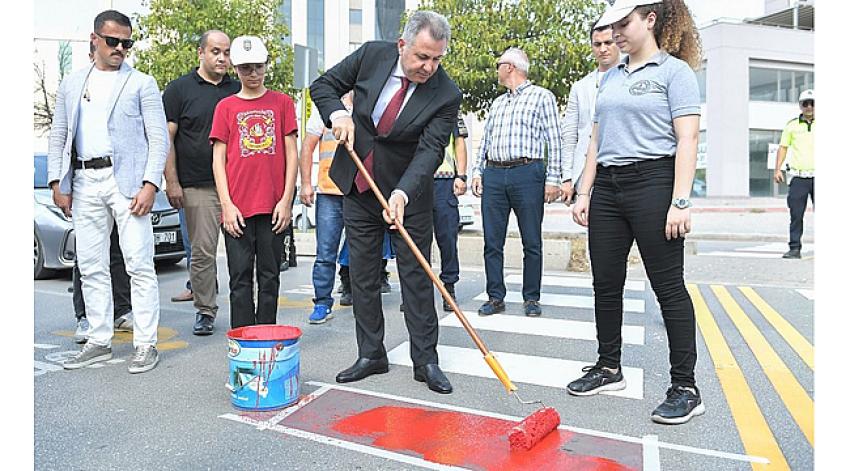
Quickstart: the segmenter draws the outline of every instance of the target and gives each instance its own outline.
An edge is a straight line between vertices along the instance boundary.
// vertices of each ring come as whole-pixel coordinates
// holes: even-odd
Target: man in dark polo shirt
[[[239,82],[226,74],[230,64],[230,39],[222,31],[210,30],[202,35],[198,49],[199,67],[168,84],[163,94],[163,99],[171,143],[165,169],[166,192],[172,207],[184,209],[189,238],[192,248],[192,259],[190,265],[190,279],[197,313],[193,333],[197,335],[209,335],[213,333],[214,322],[218,309],[216,298],[217,275],[216,268],[216,255],[220,230],[220,217],[221,209],[215,186],[212,168],[212,149],[209,138],[215,107],[221,99],[238,92],[241,87]]]

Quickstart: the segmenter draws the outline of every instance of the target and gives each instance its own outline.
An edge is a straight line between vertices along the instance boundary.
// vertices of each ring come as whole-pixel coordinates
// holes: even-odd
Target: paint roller
[[[448,301],[453,311],[470,337],[481,352],[487,364],[510,395],[514,396],[522,405],[539,404],[543,406],[521,421],[509,431],[508,436],[511,450],[529,450],[557,428],[561,420],[557,411],[553,408],[547,407],[540,401],[525,401],[518,395],[518,389],[512,382],[503,368],[478,335],[454,300],[434,273],[422,254],[402,224],[394,219],[394,225],[416,258],[444,299]],[[371,176],[350,144],[347,140],[344,144],[351,158],[386,212],[390,215],[390,209],[387,201],[383,196]]]

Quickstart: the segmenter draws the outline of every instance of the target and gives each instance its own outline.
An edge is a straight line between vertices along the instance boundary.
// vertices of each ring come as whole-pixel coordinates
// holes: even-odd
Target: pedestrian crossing
[[[726,257],[771,259],[780,258],[788,249],[787,243],[770,243],[751,246],[738,247],[733,250],[720,250],[698,251],[697,254],[701,256],[713,256]],[[803,248],[801,255],[804,257],[814,256],[813,248],[809,245]]]

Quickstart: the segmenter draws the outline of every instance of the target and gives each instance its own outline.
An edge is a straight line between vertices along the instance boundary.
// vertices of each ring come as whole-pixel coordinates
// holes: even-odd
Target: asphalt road
[[[333,388],[335,373],[349,366],[357,356],[351,308],[337,308],[334,319],[321,326],[309,325],[311,257],[299,257],[299,267],[283,272],[278,323],[301,327],[301,391],[324,395],[285,419],[273,414],[241,413],[232,406],[225,385],[228,372],[227,345],[228,310],[226,261],[219,256],[220,312],[214,336],[196,337],[190,334],[195,315],[191,303],[170,303],[170,296],[180,291],[186,279],[185,263],[159,271],[161,316],[160,334],[161,362],[155,370],[131,376],[125,367],[132,350],[129,334],[118,334],[113,344],[114,360],[100,367],[67,372],[58,366],[63,357],[79,348],[70,340],[74,327],[69,278],[35,281],[35,469],[245,469],[348,470],[445,469],[449,465],[481,469],[498,468],[454,461],[452,454],[425,455],[381,444],[371,435],[345,439],[318,425],[309,432],[297,428],[323,414],[389,401],[397,405],[522,418],[537,406],[520,406],[495,379],[475,375],[481,365],[460,361],[475,347],[462,329],[451,321],[453,314],[440,311],[441,362],[456,390],[450,395],[438,395],[412,379],[411,367],[393,363],[389,373],[349,384],[348,396]],[[632,266],[625,298],[633,308],[623,318],[635,336],[623,346],[623,366],[634,374],[624,395],[568,396],[563,388],[580,366],[594,362],[596,345],[592,334],[593,311],[586,305],[592,293],[587,274],[547,272],[542,319],[524,318],[521,305],[510,303],[500,325],[485,326],[480,332],[485,342],[501,359],[526,398],[539,399],[558,410],[564,430],[584,439],[583,456],[616,458],[633,469],[688,469],[741,470],[770,459],[769,469],[813,469],[813,448],[807,437],[812,416],[813,367],[806,363],[806,345],[813,345],[812,254],[802,260],[716,254],[710,252],[739,252],[760,244],[697,246],[697,255],[688,255],[685,266],[698,312],[698,358],[696,375],[708,412],[683,426],[654,425],[648,418],[668,387],[667,345],[663,322],[640,265]],[[386,320],[386,347],[392,358],[405,358],[408,338],[402,317],[397,274],[392,274],[393,291],[383,296]],[[480,267],[464,267],[457,289],[460,306],[474,317],[486,282]],[[473,430],[460,430],[445,439],[458,444]],[[521,291],[519,284],[509,283],[509,291]]]

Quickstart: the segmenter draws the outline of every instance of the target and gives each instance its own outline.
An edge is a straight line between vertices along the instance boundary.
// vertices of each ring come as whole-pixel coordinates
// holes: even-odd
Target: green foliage
[[[566,106],[571,85],[592,70],[595,65],[590,47],[589,28],[602,13],[604,5],[594,0],[424,0],[421,8],[434,10],[446,16],[452,28],[452,36],[448,54],[442,64],[464,93],[462,112],[475,112],[482,117],[494,99],[505,91],[497,82],[496,61],[506,49],[513,46],[521,48],[530,58],[529,80],[553,92],[562,108]]]
[[[67,41],[60,41],[59,46],[57,57],[59,68],[59,80],[60,84],[66,74],[70,71],[71,67],[72,53],[70,43]]]
[[[203,32],[213,29],[221,30],[233,40],[236,36],[253,35],[261,38],[269,51],[269,67],[266,73],[265,84],[268,89],[284,92],[296,99],[297,91],[293,89],[293,74],[294,54],[291,46],[283,42],[283,38],[288,35],[288,31],[279,14],[280,0],[145,0],[144,4],[150,7],[150,13],[145,16],[137,16],[138,31],[133,31],[138,41],[143,41],[135,51],[135,68],[154,76],[161,90],[169,82],[198,66],[198,43]]]

